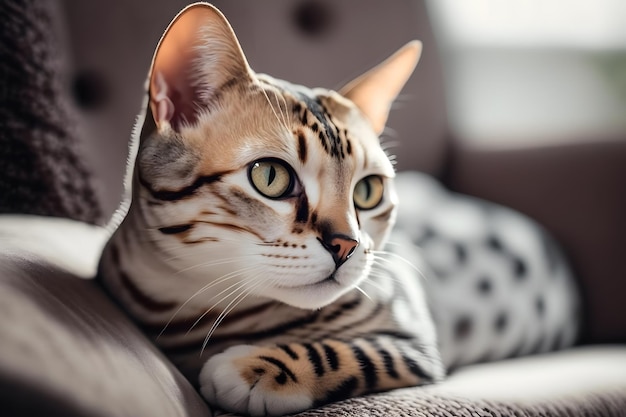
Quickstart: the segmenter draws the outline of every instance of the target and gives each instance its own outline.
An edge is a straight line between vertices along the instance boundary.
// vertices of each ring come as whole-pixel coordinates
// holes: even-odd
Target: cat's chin
[[[268,296],[276,300],[291,306],[303,309],[315,310],[326,306],[354,288],[354,285],[346,285],[339,282],[333,275],[316,283],[293,287],[274,287]]]

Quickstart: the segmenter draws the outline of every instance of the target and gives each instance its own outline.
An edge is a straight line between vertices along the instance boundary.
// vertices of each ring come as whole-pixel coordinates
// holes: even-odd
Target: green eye
[[[258,192],[264,196],[270,198],[275,199],[284,197],[292,191],[294,182],[294,177],[293,170],[285,162],[274,159],[268,159],[255,162],[250,166],[249,173],[249,178],[251,183]]]
[[[371,175],[359,181],[355,187],[353,199],[356,207],[362,210],[367,210],[372,209],[379,205],[382,200],[384,189],[382,177],[375,175]]]

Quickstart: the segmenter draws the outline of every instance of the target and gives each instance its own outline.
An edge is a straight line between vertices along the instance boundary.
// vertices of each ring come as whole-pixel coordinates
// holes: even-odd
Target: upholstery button
[[[293,10],[293,20],[295,25],[299,31],[308,36],[317,37],[324,35],[332,28],[334,17],[333,12],[329,4],[318,0],[308,0],[299,3]]]
[[[97,110],[105,105],[109,97],[109,91],[108,84],[103,76],[99,72],[92,70],[82,70],[75,75],[72,85],[72,93],[76,104],[81,108],[85,110]]]

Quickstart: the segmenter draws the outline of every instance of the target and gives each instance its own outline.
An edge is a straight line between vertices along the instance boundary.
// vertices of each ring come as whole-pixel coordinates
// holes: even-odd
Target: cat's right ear
[[[210,108],[224,87],[254,76],[249,66],[238,41],[229,23],[219,10],[206,3],[196,3],[187,7],[176,16],[167,28],[158,45],[153,59],[149,77],[149,89],[150,109],[156,125],[160,129],[167,125],[178,131],[183,124],[194,125],[202,109]]]
[[[346,85],[338,93],[353,101],[356,105],[369,120],[376,133],[380,135],[384,128],[393,102],[404,86],[413,72],[420,58],[422,49],[422,42],[415,40],[407,44],[382,63]]]

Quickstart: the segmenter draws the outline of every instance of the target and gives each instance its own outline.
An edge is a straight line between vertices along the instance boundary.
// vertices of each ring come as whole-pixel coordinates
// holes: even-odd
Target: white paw
[[[206,362],[201,371],[199,378],[201,393],[209,403],[228,411],[257,416],[279,416],[304,410],[311,407],[313,403],[312,397],[305,392],[300,384],[291,381],[279,383],[282,372],[278,367],[261,358],[268,349],[246,345],[241,345],[232,347],[223,352],[212,357]]]

